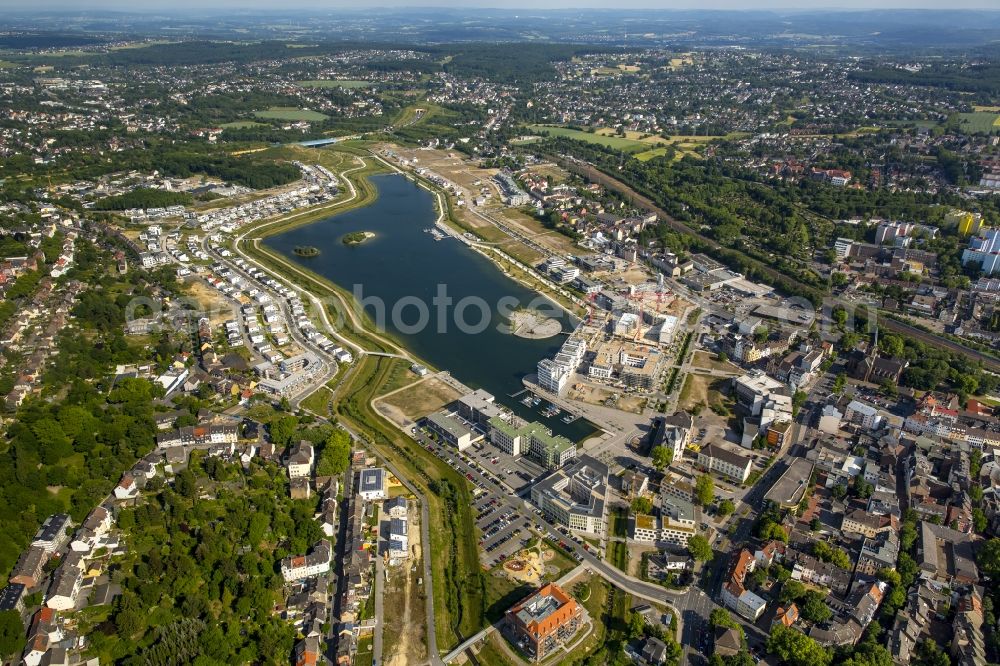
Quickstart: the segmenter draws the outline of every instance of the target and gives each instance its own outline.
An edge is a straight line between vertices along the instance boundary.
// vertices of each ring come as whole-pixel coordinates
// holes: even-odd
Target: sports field
[[[527,128],[530,132],[538,134],[547,133],[552,136],[559,136],[606,146],[629,152],[639,152],[648,148],[643,142],[617,136],[607,136],[559,126],[539,125],[528,125]]]

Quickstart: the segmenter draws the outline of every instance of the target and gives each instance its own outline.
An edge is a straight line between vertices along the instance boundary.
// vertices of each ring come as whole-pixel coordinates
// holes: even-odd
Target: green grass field
[[[614,136],[604,136],[579,130],[556,126],[540,125],[528,125],[527,128],[530,132],[539,134],[547,132],[550,136],[559,136],[597,144],[629,152],[641,152],[649,149],[649,144],[640,141]]]
[[[657,157],[665,155],[667,151],[665,147],[660,147],[638,153],[634,156],[639,160],[645,162]]]
[[[957,114],[960,129],[967,132],[976,133],[980,132],[985,133],[1000,132],[1000,113],[985,111],[978,111],[971,113],[961,113]]]
[[[236,121],[234,122],[226,123],[219,125],[224,129],[243,129],[255,127],[264,127],[268,124],[251,121]]]
[[[258,118],[270,120],[297,121],[322,121],[327,119],[326,115],[318,112],[305,109],[300,109],[292,107],[272,107],[266,110],[254,112],[254,115]]]
[[[478,556],[476,529],[471,512],[461,509],[473,504],[466,479],[438,458],[401,433],[371,408],[371,400],[378,394],[383,393],[392,373],[392,366],[387,358],[368,356],[362,360],[348,386],[344,389],[336,406],[339,419],[371,437],[371,446],[380,454],[398,465],[424,495],[429,504],[431,549],[434,554],[432,560],[435,620],[439,648],[446,649],[478,631],[483,626],[485,610],[485,588]]]
[[[300,87],[315,88],[360,88],[374,85],[372,82],[363,80],[307,80],[296,82]]]

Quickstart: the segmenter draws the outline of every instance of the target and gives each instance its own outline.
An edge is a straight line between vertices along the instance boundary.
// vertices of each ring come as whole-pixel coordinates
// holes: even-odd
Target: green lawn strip
[[[429,511],[435,617],[438,647],[445,651],[484,626],[484,583],[478,559],[475,524],[468,508],[472,503],[471,493],[464,477],[400,432],[371,408],[371,399],[380,394],[392,371],[392,364],[384,357],[366,357],[343,392],[336,408],[341,420],[369,438],[369,443],[378,454],[398,467],[426,498]]]
[[[622,571],[627,573],[628,567],[628,548],[626,542],[615,541],[608,544],[608,559],[614,566]]]
[[[515,582],[504,574],[502,565],[498,565],[484,575],[485,579],[485,589],[486,619],[492,624],[503,617],[506,610],[532,593],[536,588],[530,584]]]
[[[357,666],[371,666],[373,662],[373,638],[371,635],[358,639],[356,657],[353,663]]]
[[[254,112],[254,116],[261,119],[286,121],[293,122],[303,121],[314,122],[320,122],[329,118],[325,114],[307,109],[301,109],[293,107],[272,107],[268,109]]]
[[[627,515],[624,509],[620,508],[614,508],[609,514],[609,524],[608,535],[612,537],[627,537]]]
[[[611,591],[610,585],[599,576],[592,576],[586,584],[590,591],[589,597],[577,599],[587,611],[592,625],[592,631],[582,643],[566,654],[562,654],[558,663],[563,664],[577,664],[583,662],[606,642],[608,630],[605,620],[608,613],[609,595]]]
[[[571,557],[570,551],[561,547],[555,542],[550,539],[545,539],[543,543],[545,547],[550,548],[555,554],[552,560],[545,563],[551,565],[558,567],[558,573],[550,578],[553,580],[557,580],[576,567],[578,563]]]
[[[608,136],[560,126],[540,125],[528,125],[527,129],[533,133],[544,134],[555,137],[564,137],[605,146],[615,149],[638,153],[647,151],[655,147],[649,143],[616,136]]]

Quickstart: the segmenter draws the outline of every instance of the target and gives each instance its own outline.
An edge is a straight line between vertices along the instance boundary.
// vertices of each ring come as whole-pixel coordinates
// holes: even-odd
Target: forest
[[[122,510],[117,521],[130,548],[124,560],[111,563],[121,580],[123,590],[105,619],[89,630],[90,652],[104,663],[151,666],[197,660],[193,663],[237,663],[286,664],[295,640],[295,628],[272,612],[283,599],[279,560],[286,555],[303,553],[324,536],[313,516],[317,500],[289,500],[286,473],[273,462],[244,471],[239,465],[194,453],[188,467],[177,474],[171,486],[154,479],[139,505]]]
[[[95,210],[115,210],[119,211],[137,208],[143,209],[176,205],[190,205],[194,199],[189,194],[148,188],[137,188],[129,192],[119,195],[102,198],[95,203]]]
[[[1000,65],[993,63],[976,64],[968,67],[951,63],[941,63],[928,66],[916,71],[876,64],[868,69],[851,73],[850,77],[858,81],[912,85],[921,85],[982,94],[987,99],[1000,94]]]
[[[142,361],[167,362],[178,348],[165,338],[146,345],[125,339],[122,332],[125,305],[133,295],[143,295],[152,278],[139,269],[128,274],[128,281],[119,282],[104,272],[111,259],[88,245],[78,253],[76,267],[64,277],[88,282],[93,288],[85,292],[72,311],[79,325],[65,329],[56,342],[59,350],[42,376],[43,399],[30,398],[19,408],[0,445],[0,531],[6,538],[0,540],[0,572],[8,572],[43,520],[53,513],[68,512],[77,523],[108,494],[126,469],[153,447],[155,431],[153,401],[162,394],[162,388],[144,379],[128,379],[112,384],[114,365]],[[4,389],[11,390],[9,372],[4,372]]]

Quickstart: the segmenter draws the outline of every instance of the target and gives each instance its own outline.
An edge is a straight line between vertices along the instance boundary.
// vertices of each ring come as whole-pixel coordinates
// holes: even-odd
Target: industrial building
[[[813,463],[804,458],[795,457],[782,474],[774,483],[765,495],[765,500],[772,502],[776,505],[786,509],[796,508],[805,495],[813,469]]]
[[[472,430],[455,418],[444,413],[432,413],[426,417],[425,422],[426,427],[446,442],[461,451],[466,450],[474,443],[482,439],[482,435]]]
[[[476,390],[459,398],[454,404],[455,411],[467,421],[482,426],[487,426],[493,417],[501,416],[505,410],[495,403],[495,396],[482,389]]]

